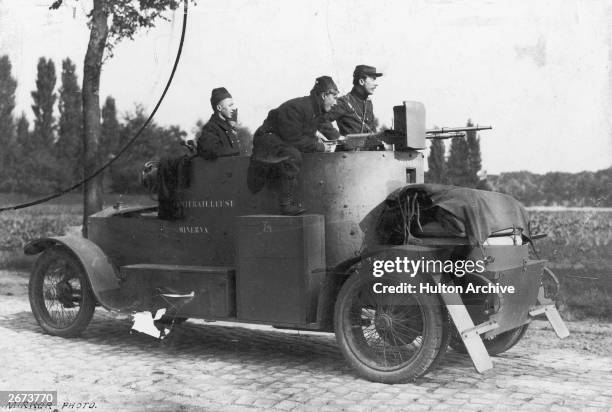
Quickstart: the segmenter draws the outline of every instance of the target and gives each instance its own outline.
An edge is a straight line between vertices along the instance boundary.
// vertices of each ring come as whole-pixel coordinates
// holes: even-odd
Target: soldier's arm
[[[330,140],[334,140],[338,139],[341,135],[339,131],[332,125],[332,121],[331,121],[327,118],[325,118],[319,125],[318,129],[326,138]]]
[[[302,152],[311,152],[324,151],[325,147],[317,138],[314,133],[308,132],[305,133],[306,121],[304,114],[298,107],[290,106],[282,107],[278,109],[277,125],[279,134],[282,139],[291,143]]]

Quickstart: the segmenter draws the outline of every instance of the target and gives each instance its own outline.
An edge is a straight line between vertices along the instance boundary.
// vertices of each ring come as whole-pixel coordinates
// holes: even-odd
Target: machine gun
[[[481,126],[478,125],[474,126],[451,128],[445,127],[437,129],[432,129],[426,130],[426,139],[446,139],[458,137],[465,137],[467,132],[474,131],[490,130],[493,128],[490,126]]]
[[[421,150],[426,148],[425,139],[447,139],[457,137],[465,137],[466,133],[472,131],[491,130],[492,126],[445,127],[437,129],[425,129],[425,110],[423,104],[419,102],[409,101],[404,101],[402,105],[394,106],[393,110],[394,116],[394,124],[392,130],[386,130],[375,133],[367,133],[351,134],[347,135],[345,139],[337,142],[339,144],[350,150],[355,149],[373,147],[382,143],[394,145],[396,151],[417,150]]]
[[[396,150],[409,149],[424,149],[424,139],[438,140],[445,139],[451,139],[457,137],[461,138],[465,137],[467,132],[472,131],[491,130],[492,126],[478,126],[466,127],[431,129],[425,131],[425,136],[418,139],[411,139],[407,133],[400,130],[391,129],[373,133],[348,134],[344,140],[334,142],[349,149],[354,149],[375,146],[381,143],[392,144],[396,145]]]

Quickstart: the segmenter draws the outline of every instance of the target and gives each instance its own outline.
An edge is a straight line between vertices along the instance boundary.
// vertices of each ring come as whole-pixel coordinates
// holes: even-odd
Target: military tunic
[[[375,119],[373,112],[373,104],[369,98],[361,93],[354,87],[351,92],[339,98],[337,103],[326,116],[330,122],[336,121],[340,134],[343,135],[361,133],[371,133],[376,132]]]
[[[249,171],[249,186],[253,192],[260,190],[267,179],[277,174],[281,177],[291,179],[297,177],[301,167],[302,157],[301,152],[325,152],[325,145],[316,137],[316,133],[319,129],[330,139],[336,138],[327,128],[322,127],[326,120],[322,108],[315,95],[311,95],[292,99],[282,104],[277,108],[270,111],[262,126],[255,131],[253,142],[253,154]],[[276,159],[285,159],[276,164]]]
[[[218,157],[233,156],[237,156],[240,152],[236,129],[228,122],[215,113],[203,127],[197,141],[197,151],[199,155],[208,160],[212,160]]]

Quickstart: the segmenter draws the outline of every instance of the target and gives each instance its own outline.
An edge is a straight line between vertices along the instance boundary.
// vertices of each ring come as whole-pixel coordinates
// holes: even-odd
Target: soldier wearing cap
[[[323,116],[335,105],[338,92],[337,86],[330,76],[322,76],[317,79],[309,95],[292,99],[282,104],[277,108],[270,111],[262,126],[257,129],[254,135],[253,146],[253,153],[248,173],[248,184],[251,191],[256,192],[262,189],[265,183],[276,176],[279,180],[280,185],[279,202],[281,213],[287,215],[298,215],[305,212],[293,199],[302,160],[301,153],[318,152],[325,152],[323,137],[334,138],[329,133],[330,128],[326,128],[324,136],[320,131],[327,118]]]
[[[239,146],[235,124],[235,116],[237,112],[231,95],[224,86],[212,90],[210,101],[213,109],[213,113],[208,121],[203,127],[197,140],[197,154],[208,160],[213,160],[219,157],[231,156],[235,156],[239,155]]]
[[[373,105],[370,98],[377,86],[376,79],[384,74],[377,72],[375,67],[364,65],[357,65],[353,74],[353,89],[347,94],[338,98],[338,103],[330,112],[327,116],[330,122],[336,121],[340,135],[354,134],[359,133],[372,133],[376,132],[375,119],[373,111]]]

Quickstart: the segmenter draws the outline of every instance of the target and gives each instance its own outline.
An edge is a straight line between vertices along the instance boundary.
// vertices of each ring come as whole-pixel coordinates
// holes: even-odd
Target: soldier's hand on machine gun
[[[324,151],[327,153],[332,152],[334,152],[338,143],[338,140],[330,140],[325,137],[320,131],[316,131],[316,136],[319,140],[324,145],[325,149]]]

